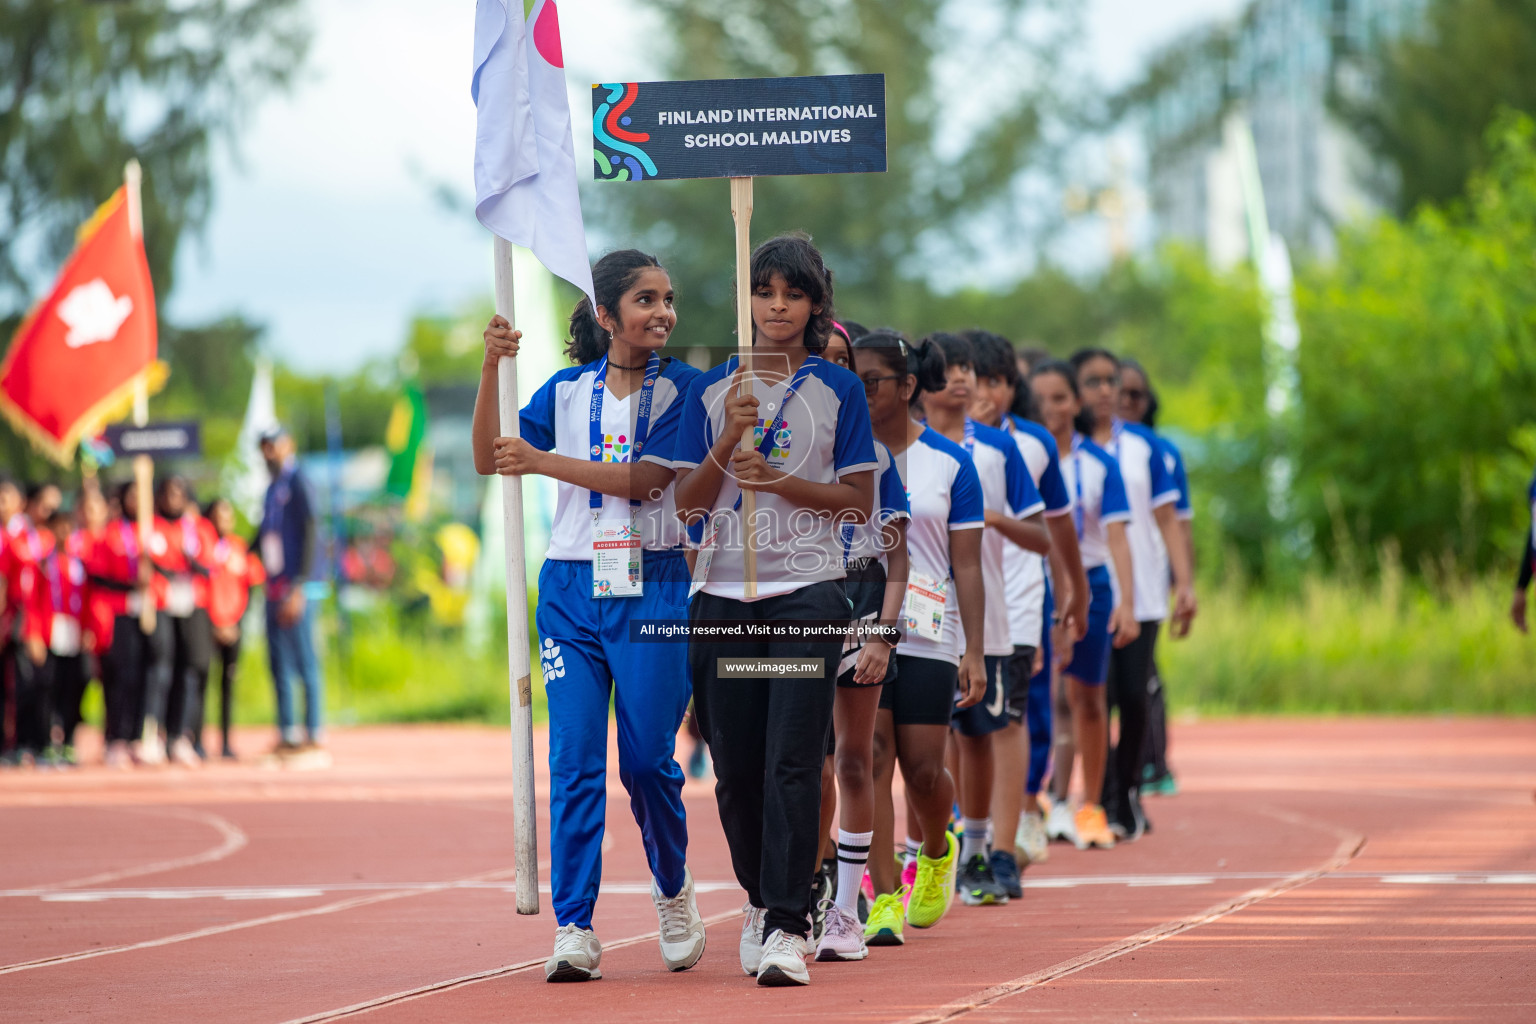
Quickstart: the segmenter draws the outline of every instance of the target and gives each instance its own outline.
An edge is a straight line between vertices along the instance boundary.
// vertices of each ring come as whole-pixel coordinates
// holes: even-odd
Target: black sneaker
[[[971,906],[1000,905],[1008,903],[1009,895],[997,881],[987,857],[982,854],[975,854],[960,869],[956,885],[963,903]]]
[[[1136,790],[1132,789],[1125,794],[1119,802],[1110,820],[1110,829],[1119,841],[1128,842],[1135,841],[1152,830],[1146,817]]]
[[[1023,897],[1020,872],[1015,855],[1005,850],[995,850],[990,855],[989,862],[994,878],[1010,899],[1019,899]]]
[[[824,862],[812,878],[812,943],[819,942],[824,926],[825,912],[822,902],[835,900],[835,860],[830,870],[827,866],[828,862]]]

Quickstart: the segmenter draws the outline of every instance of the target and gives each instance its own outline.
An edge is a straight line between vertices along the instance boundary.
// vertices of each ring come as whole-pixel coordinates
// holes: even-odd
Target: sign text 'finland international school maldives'
[[[597,180],[633,180],[872,172],[886,170],[886,116],[884,75],[859,75],[601,84],[593,85],[594,167]]]

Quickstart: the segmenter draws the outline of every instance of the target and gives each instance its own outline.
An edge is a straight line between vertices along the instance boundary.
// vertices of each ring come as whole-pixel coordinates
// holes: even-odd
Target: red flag
[[[43,453],[63,465],[71,464],[80,437],[97,433],[105,423],[124,414],[132,403],[136,384],[143,378],[147,391],[159,390],[167,369],[157,361],[157,324],[151,279],[142,241],[131,222],[127,188],[120,188],[80,230],[78,244],[49,295],[29,313],[14,336],[0,371],[0,412]]]

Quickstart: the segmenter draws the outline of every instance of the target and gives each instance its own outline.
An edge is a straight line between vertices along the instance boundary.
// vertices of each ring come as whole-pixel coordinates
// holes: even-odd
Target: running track
[[[601,983],[546,986],[540,970],[554,931],[553,915],[517,918],[511,891],[510,748],[503,731],[468,728],[351,729],[334,735],[335,768],[321,772],[274,771],[252,764],[190,772],[0,773],[0,1002],[6,1021],[390,1022],[831,1020],[856,1021],[1530,1021],[1536,1017],[1536,722],[1529,720],[1286,720],[1193,723],[1178,728],[1173,756],[1185,793],[1148,804],[1157,832],[1112,853],[1053,848],[1050,863],[1028,871],[1026,899],[1003,908],[955,908],[939,926],[860,964],[813,965],[809,989],[758,990],[736,965],[739,903],[708,787],[689,782],[693,865],[710,942],[700,966],[679,976],[660,970],[643,858],[622,791],[611,790],[605,891],[594,923],[606,946]]]

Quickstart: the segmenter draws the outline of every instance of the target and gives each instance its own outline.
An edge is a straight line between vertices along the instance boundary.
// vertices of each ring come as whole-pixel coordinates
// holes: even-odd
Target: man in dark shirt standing
[[[265,496],[263,517],[258,536],[259,551],[268,577],[266,596],[266,624],[269,660],[275,690],[281,736],[276,753],[283,755],[319,748],[323,741],[323,685],[313,639],[313,612],[305,593],[305,584],[310,579],[316,548],[314,507],[308,484],[298,468],[293,439],[280,425],[264,433],[260,440],[261,452],[272,478]],[[302,736],[295,721],[291,677],[297,672],[305,689],[305,731]]]

